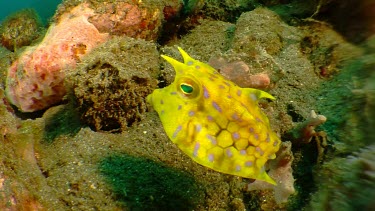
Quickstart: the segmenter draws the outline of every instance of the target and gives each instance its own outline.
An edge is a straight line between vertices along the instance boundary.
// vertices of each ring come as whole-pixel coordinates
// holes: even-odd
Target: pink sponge
[[[69,12],[61,16],[59,23],[51,25],[44,39],[39,45],[27,48],[11,66],[8,71],[6,87],[6,94],[11,103],[18,107],[22,112],[31,112],[43,109],[60,101],[66,92],[63,83],[66,70],[73,68],[83,55],[90,51],[94,47],[103,42],[110,36],[106,33],[100,33],[95,26],[88,22],[88,18],[94,14],[94,11],[85,4],[81,4],[73,9]]]

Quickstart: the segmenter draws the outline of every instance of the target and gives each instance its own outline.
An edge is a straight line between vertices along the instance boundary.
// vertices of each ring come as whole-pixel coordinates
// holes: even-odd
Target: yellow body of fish
[[[263,98],[275,99],[271,95],[263,91],[249,88],[241,88],[221,75],[211,66],[191,58],[186,52],[178,48],[184,59],[184,64],[168,56],[162,55],[175,69],[176,73],[174,82],[165,88],[157,89],[147,97],[147,101],[151,104],[157,112],[168,136],[180,149],[198,163],[202,165],[220,172],[250,178],[262,180],[272,184],[277,184],[266,172],[264,166],[268,159],[274,159],[280,145],[280,138],[271,130],[268,119],[258,106],[258,99]]]

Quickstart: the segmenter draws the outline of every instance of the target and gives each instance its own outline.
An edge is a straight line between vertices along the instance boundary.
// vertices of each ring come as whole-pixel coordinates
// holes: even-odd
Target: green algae
[[[73,107],[71,103],[66,106],[61,107],[57,107],[53,109],[48,110],[45,115],[48,113],[53,113],[47,115],[45,119],[44,138],[43,137],[44,142],[49,143],[53,142],[56,137],[63,135],[73,136],[78,133],[82,126],[77,111]]]
[[[116,195],[116,200],[120,201],[126,205],[126,207],[132,210],[193,210],[196,205],[201,202],[202,197],[202,192],[199,188],[193,177],[185,172],[175,170],[164,165],[148,159],[126,155],[113,155],[104,159],[99,165],[100,171],[112,188]]]
[[[375,206],[374,200],[375,196],[375,164],[375,144],[354,154],[354,156],[349,156],[345,158],[335,158],[331,161],[326,163],[322,166],[320,172],[316,176],[316,180],[320,182],[318,191],[312,195],[312,198],[307,210],[338,210],[342,211],[361,210],[373,210]]]

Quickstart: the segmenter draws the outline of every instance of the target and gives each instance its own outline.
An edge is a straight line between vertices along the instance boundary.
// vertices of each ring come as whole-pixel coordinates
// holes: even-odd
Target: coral
[[[316,136],[320,135],[320,133],[315,131],[315,128],[322,124],[326,122],[327,118],[325,116],[321,115],[317,115],[314,110],[311,110],[310,115],[310,117],[308,118],[303,122],[298,125],[299,126],[294,127],[292,131],[290,131],[291,137],[293,140],[297,140],[304,143],[309,143],[314,136]]]
[[[9,50],[14,51],[23,46],[27,46],[40,35],[39,30],[41,29],[42,25],[41,21],[34,9],[24,9],[9,16],[1,22],[0,29],[0,38],[1,44]]]
[[[286,134],[286,138],[287,137],[294,141],[298,145],[309,143],[311,142],[312,138],[316,138],[315,139],[317,146],[318,154],[317,161],[320,162],[322,161],[325,149],[328,144],[327,143],[327,136],[326,132],[322,131],[317,132],[316,130],[315,132],[316,127],[317,127],[323,124],[327,121],[326,117],[322,115],[317,115],[314,110],[311,110],[310,115],[310,117],[308,118],[303,122],[296,126],[290,131]]]
[[[63,82],[66,72],[75,68],[77,62],[81,60],[82,56],[90,52],[94,47],[108,39],[110,35],[124,35],[151,40],[157,39],[163,18],[162,10],[166,3],[157,4],[154,2],[138,3],[130,2],[119,2],[81,3],[74,7],[70,7],[55,17],[56,23],[51,26],[42,42],[36,46],[27,48],[11,66],[8,71],[7,88],[7,95],[11,102],[24,112],[32,112],[46,108],[61,101],[66,92]],[[179,4],[175,2],[167,5],[178,7]],[[63,5],[59,8],[65,8]]]
[[[88,19],[101,32],[107,32],[113,35],[124,35],[136,38],[140,38],[148,40],[156,40],[159,34],[159,31],[162,25],[163,18],[163,14],[162,12],[164,7],[163,4],[145,4],[146,2],[137,4],[131,1],[127,1],[123,2],[119,1],[114,1],[113,3],[105,2],[98,5],[94,8],[97,13],[98,14]],[[170,6],[170,7],[174,8],[178,5]]]
[[[252,183],[248,184],[247,189],[248,191],[257,190],[273,190],[275,202],[279,205],[287,202],[289,196],[295,193],[294,185],[294,181],[292,165],[294,158],[291,149],[291,142],[282,142],[280,149],[277,154],[276,160],[270,160],[269,165],[270,170],[269,174],[278,184],[275,186],[265,182],[258,180]],[[264,202],[267,203],[273,203],[271,202]]]
[[[145,98],[156,87],[156,81],[151,78],[156,78],[159,70],[159,55],[154,44],[143,40],[138,40],[125,37],[119,37],[110,40],[96,49],[83,59],[77,69],[68,80],[73,82],[74,94],[78,104],[81,115],[81,119],[93,129],[97,131],[121,131],[125,129],[141,119],[141,116],[147,109]]]
[[[176,0],[163,0],[159,1],[151,0],[135,1],[131,0],[115,1],[112,0],[108,1],[87,1],[96,14],[88,18],[90,22],[101,32],[121,36],[127,36],[149,40],[156,40],[158,37],[164,20],[169,14],[164,13],[165,10],[174,11],[173,13],[178,14],[182,7],[180,1]],[[59,22],[62,16],[73,7],[74,7],[82,3],[78,0],[68,0],[59,5],[58,9],[54,17],[55,22]]]
[[[250,69],[246,63],[242,61],[238,61],[228,62],[222,57],[213,57],[209,60],[209,64],[217,70],[224,76],[235,83],[241,87],[248,87],[260,89],[266,89],[270,84],[270,79],[267,73],[258,73],[250,76]]]
[[[93,14],[93,10],[89,8],[85,3],[74,8],[63,16],[58,24],[52,24],[43,40],[39,45],[27,48],[15,62],[9,67],[6,88],[6,94],[11,103],[18,107],[22,112],[30,112],[43,109],[60,101],[66,92],[63,82],[66,69],[73,68],[83,55],[90,51],[94,47],[108,38],[108,34],[102,34],[91,24],[87,20],[89,16]]]

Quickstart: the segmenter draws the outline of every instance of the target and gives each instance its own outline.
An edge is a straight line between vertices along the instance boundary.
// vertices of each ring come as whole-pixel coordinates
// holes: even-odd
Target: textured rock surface
[[[37,38],[40,34],[39,32],[42,26],[41,20],[39,18],[35,10],[33,9],[25,9],[11,15],[1,22],[0,29],[0,38],[1,44],[9,50],[14,51],[23,46],[29,45],[33,40]]]
[[[147,109],[145,98],[156,86],[156,80],[151,78],[156,78],[159,68],[159,55],[156,49],[156,45],[146,41],[123,37],[124,38],[114,38],[96,49],[84,59],[70,79],[74,82],[74,94],[77,100],[80,112],[82,113],[82,120],[95,130],[110,131],[120,131],[125,129],[141,119],[141,116]]]
[[[66,72],[74,70],[76,63],[80,61],[83,55],[88,53],[99,44],[104,42],[112,35],[128,36],[150,40],[157,40],[162,24],[164,16],[163,11],[164,7],[168,6],[174,8],[178,11],[181,6],[175,1],[170,2],[158,1],[142,1],[136,2],[130,1],[87,2],[83,3],[80,1],[67,1],[60,5],[55,20],[56,22],[52,24],[43,40],[39,45],[27,48],[11,66],[8,71],[7,88],[7,95],[10,101],[23,112],[31,112],[44,109],[61,101],[66,92],[63,82]]]
[[[288,32],[286,29],[288,28],[286,24],[282,22],[279,16],[270,10],[266,10],[262,8],[258,8],[250,12],[243,13],[237,21],[236,25],[237,27],[234,37],[233,49],[237,51],[245,52],[251,54],[257,46],[261,46],[271,55],[277,54],[280,51],[284,44],[282,39],[283,35],[285,36]]]
[[[87,20],[89,16],[93,15],[93,10],[89,8],[85,3],[74,8],[63,16],[58,24],[53,24],[50,28],[42,42],[39,45],[27,48],[11,66],[8,71],[6,87],[6,93],[9,100],[23,112],[30,112],[43,109],[60,101],[66,92],[63,82],[65,75],[65,71],[69,68],[74,68],[77,61],[99,43],[101,43],[108,38],[108,34],[102,34]]]

